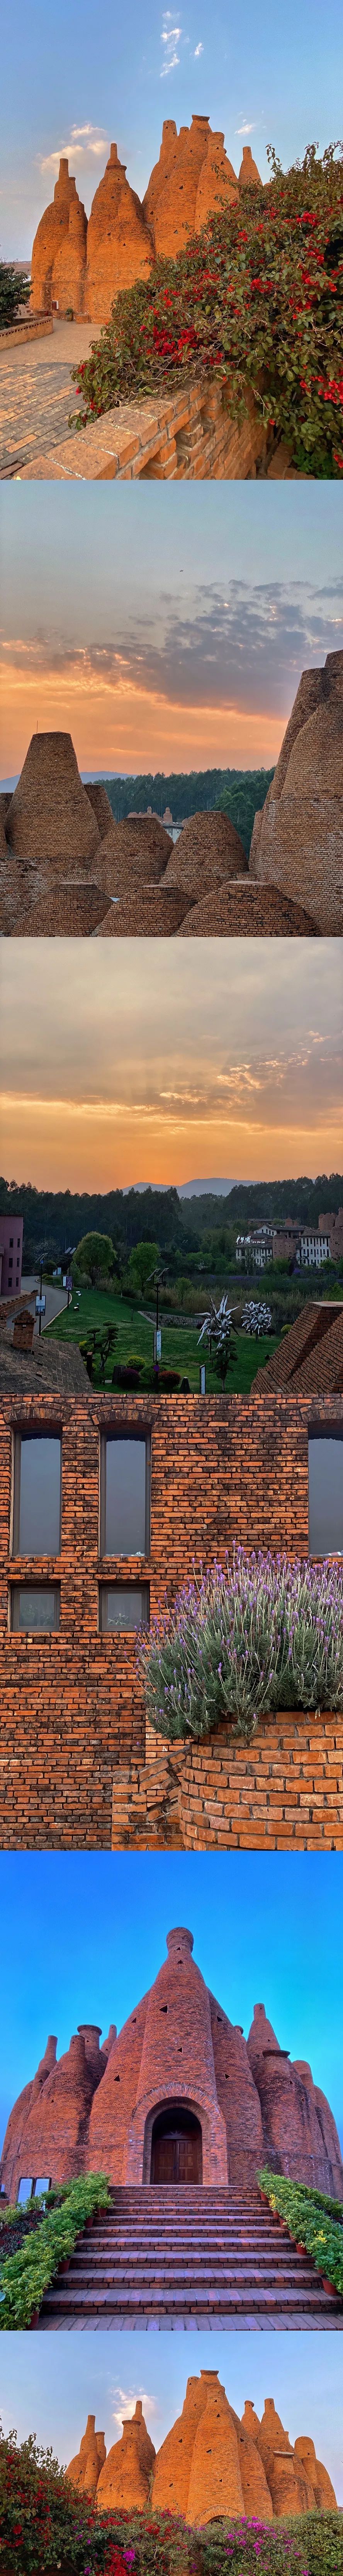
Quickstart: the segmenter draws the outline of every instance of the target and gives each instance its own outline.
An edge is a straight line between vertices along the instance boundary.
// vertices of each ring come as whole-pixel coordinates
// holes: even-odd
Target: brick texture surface
[[[189,1817],[179,1827],[178,1795],[191,1799],[195,1790],[186,1765],[207,1759],[206,1752],[180,1755],[146,1729],[142,1694],[137,1678],[134,1637],[98,1631],[98,1579],[136,1583],[137,1559],[99,1559],[99,1459],[101,1430],[128,1427],[151,1430],[151,1555],[140,1563],[141,1581],[149,1584],[151,1616],[167,1594],[169,1603],[194,1566],[233,1552],[236,1544],[308,1555],[308,1424],[343,1417],[343,1399],[270,1391],[253,1397],[147,1397],[83,1393],[18,1393],[13,1386],[1,1396],[0,1411],[1,1587],[0,1591],[1,1839],[5,1845],[105,1845],[147,1835],[147,1814],[163,1841],[167,1832],[190,1839]],[[283,1718],[281,1728],[274,1718],[256,1738],[248,1753],[238,1738],[231,1747],[209,1746],[210,1795],[203,1825],[204,1839],[245,1839],[253,1848],[267,1836],[272,1812],[274,1839],[337,1844],[341,1831],[342,1720]],[[62,1523],[60,1556],[50,1562],[13,1559],[10,1548],[12,1449],[15,1428],[58,1427],[62,1435]],[[60,1583],[60,1628],[46,1637],[10,1631],[8,1620],[9,1583],[25,1579]],[[253,1784],[261,1753],[260,1804]],[[228,1817],[227,1773],[229,1761],[231,1813]]]

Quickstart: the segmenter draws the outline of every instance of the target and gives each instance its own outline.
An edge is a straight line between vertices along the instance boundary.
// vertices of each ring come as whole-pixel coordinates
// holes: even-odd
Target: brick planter
[[[343,1716],[299,1711],[261,1720],[250,1746],[234,1734],[230,1739],[224,1724],[200,1744],[187,1747],[179,1777],[179,1815],[183,1847],[201,1849],[213,1846],[250,1849],[263,1848],[343,1848]]]

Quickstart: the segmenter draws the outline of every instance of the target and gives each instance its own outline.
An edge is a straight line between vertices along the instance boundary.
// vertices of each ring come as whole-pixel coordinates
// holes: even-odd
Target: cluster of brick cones
[[[98,782],[82,785],[71,736],[60,732],[33,736],[15,792],[0,797],[0,932],[6,936],[188,936],[338,936],[343,930],[343,652],[328,655],[324,667],[303,673],[274,776],[263,809],[255,814],[249,862],[238,833],[228,816],[219,810],[195,813],[183,826],[175,845],[157,815],[143,813],[116,824],[105,788]]]
[[[123,2420],[123,2434],[106,2455],[104,2433],[95,2433],[95,2416],[89,2415],[79,2452],[71,2461],[66,2474],[73,2488],[95,2500],[99,2511],[143,2511],[150,2504],[153,2511],[182,2515],[190,2527],[200,2528],[218,2517],[258,2517],[262,2524],[287,2516],[300,2515],[316,2510],[335,2510],[336,2498],[326,2467],[317,2460],[314,2442],[308,2435],[300,2435],[292,2447],[272,2399],[267,2398],[261,2423],[250,2400],[246,2401],[241,2420],[229,2402],[216,2370],[201,2369],[200,2376],[188,2379],[182,2414],[169,2432],[157,2456],[145,2424],[141,2400],[137,2400],[134,2417]]]
[[[212,133],[207,116],[193,115],[190,129],[182,126],[178,135],[174,119],[164,121],[159,161],[153,169],[142,204],[126,179],[126,167],[119,161],[116,143],[111,144],[108,162],[94,197],[89,222],[65,157],[61,159],[53,199],[40,221],[32,248],[32,304],[35,311],[49,311],[56,304],[60,312],[86,317],[100,324],[107,321],[115,295],[140,279],[147,280],[155,254],[173,258],[192,235],[200,233],[210,214],[237,200],[242,186],[259,187],[259,174],[249,146],[244,147],[238,179],[226,154],[223,132]]]

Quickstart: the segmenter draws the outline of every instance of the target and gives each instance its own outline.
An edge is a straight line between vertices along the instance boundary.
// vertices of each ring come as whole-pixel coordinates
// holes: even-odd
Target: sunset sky
[[[213,766],[270,766],[275,762],[303,667],[323,662],[327,652],[343,644],[343,557],[341,492],[336,484],[304,484],[299,509],[299,485],[271,485],[262,481],[256,484],[149,486],[6,484],[0,490],[1,623],[0,636],[1,715],[0,777],[12,781],[21,767],[33,730],[71,730],[81,771],[108,772]]]
[[[321,0],[288,0],[287,10],[257,11],[253,0],[228,15],[225,1],[188,0],[176,14],[151,0],[127,0],[124,10],[114,12],[110,0],[102,0],[101,16],[89,0],[60,0],[54,45],[44,0],[16,0],[16,9],[6,13],[2,51],[3,127],[1,154],[1,228],[3,257],[30,255],[36,222],[53,193],[60,151],[67,152],[87,214],[107,159],[110,140],[115,139],[131,183],[141,198],[159,152],[163,117],[173,117],[179,125],[190,122],[192,113],[208,114],[213,129],[225,131],[226,147],[235,169],[239,168],[244,141],[250,141],[262,177],[267,176],[266,144],[273,143],[285,167],[315,139],[321,150],[337,136],[337,101],[342,91],[342,30],[340,0],[333,0],[324,23]]]
[[[28,1179],[40,1186],[106,1189],[138,1182],[174,1183],[214,1175],[245,1180],[339,1171],[342,1159],[342,1040],[343,942],[285,941],[115,941],[2,941],[0,951],[2,1098],[0,1102],[1,1162],[6,1178]]]

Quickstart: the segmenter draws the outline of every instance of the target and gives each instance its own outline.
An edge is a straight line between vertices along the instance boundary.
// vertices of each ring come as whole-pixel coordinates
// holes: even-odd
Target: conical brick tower
[[[59,858],[62,854],[69,859],[93,858],[100,844],[96,818],[81,781],[71,736],[60,731],[50,733],[38,733],[33,736],[6,816],[6,840],[13,856],[31,860]]]
[[[77,194],[75,177],[69,174],[68,159],[63,157],[60,161],[58,179],[55,185],[53,202],[46,209],[39,223],[33,244],[31,274],[31,302],[34,311],[51,311],[52,302],[58,298],[55,286],[55,266],[60,258],[68,257],[69,223],[71,209],[82,217],[81,233],[86,225],[85,213]],[[68,295],[67,303],[73,299]]]
[[[226,154],[224,146],[224,134],[213,132],[209,137],[207,152],[201,167],[195,206],[194,231],[198,235],[207,222],[210,215],[221,212],[222,208],[238,201],[238,183],[231,163]]]
[[[85,2434],[81,2440],[79,2453],[72,2458],[66,2473],[69,2483],[76,2489],[85,2493],[93,2500],[97,2492],[99,2477],[106,2458],[106,2449],[103,2432],[95,2433],[95,2415],[88,2414]]]
[[[110,2450],[100,2474],[97,2490],[97,2509],[105,2511],[117,2509],[143,2511],[149,2499],[151,2476],[155,2460],[155,2450],[148,2434],[142,2410],[142,2401],[137,2399],[134,2418],[123,2419],[123,2436]]]
[[[272,2500],[274,2518],[282,2519],[284,2515],[296,2515],[313,2510],[313,2488],[300,2458],[296,2464],[288,2435],[283,2426],[272,2399],[267,2399],[257,2438],[257,2445],[263,2464]]]
[[[207,151],[210,132],[208,117],[193,116],[190,129],[181,130],[177,156],[158,198],[154,220],[154,234],[156,253],[173,259],[179,250],[186,245],[194,232],[196,203],[200,174]]]
[[[308,2436],[301,2436],[296,2438],[294,2445],[294,2463],[296,2468],[299,2463],[306,2473],[311,2483],[315,2503],[319,2511],[335,2511],[336,2505],[335,2492],[328,2472],[322,2462],[318,2461],[313,2440]]]
[[[113,302],[120,291],[131,286],[139,278],[148,279],[153,253],[153,244],[139,199],[127,183],[125,166],[119,163],[116,144],[112,143],[108,163],[93,200],[87,235],[87,276],[85,292],[85,308],[90,319],[102,324],[108,320]]]
[[[176,164],[180,150],[180,139],[178,135],[175,120],[171,119],[163,121],[162,138],[158,163],[154,165],[143,200],[143,210],[145,218],[154,240],[155,238],[155,220],[159,203],[165,184]]]
[[[255,817],[249,863],[250,875],[276,886],[285,894],[303,903],[321,935],[340,936],[343,928],[343,652],[328,655],[324,668],[303,673],[275,772],[261,813]]]
[[[261,186],[260,175],[256,164],[253,158],[250,146],[244,146],[243,151],[242,160],[238,176],[238,186],[240,189],[248,186],[255,188]]]
[[[72,312],[75,318],[83,314],[85,297],[87,245],[87,220],[84,206],[74,190],[76,195],[71,198],[69,209],[68,232],[64,233],[54,261],[53,280],[53,293],[61,313]]]

